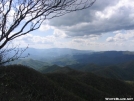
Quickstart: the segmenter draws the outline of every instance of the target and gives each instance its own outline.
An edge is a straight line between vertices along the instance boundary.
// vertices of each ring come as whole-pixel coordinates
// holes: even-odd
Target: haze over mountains
[[[37,49],[29,48],[24,52],[23,56],[27,56],[25,55],[30,54],[30,56],[24,59],[18,60],[12,63],[22,64],[30,66],[30,64],[34,64],[34,66],[39,68],[43,66],[49,65],[53,65],[55,64],[61,66],[71,65],[76,64],[88,64],[93,63],[99,65],[114,65],[121,64],[125,62],[133,61],[134,59],[134,52],[124,51],[102,51],[98,52],[87,50],[78,50],[65,48],[61,48],[43,49]],[[36,66],[36,65],[40,65],[41,66]]]
[[[20,64],[27,64],[27,60],[28,61],[29,61],[28,63],[30,63],[34,61],[39,62],[36,64],[42,64],[43,61],[44,62],[47,64],[53,65],[54,64],[65,65],[63,66],[70,64],[75,64],[78,62],[72,57],[75,55],[82,54],[80,55],[85,54],[90,54],[94,51],[79,50],[64,48],[59,48],[43,49],[39,49],[29,48],[24,52],[23,56],[27,56],[27,54],[31,54],[29,56],[23,59],[15,61],[15,62],[12,63],[15,64],[13,63],[17,64],[15,63]],[[30,66],[29,64],[28,66]],[[44,63],[43,64],[45,65]]]
[[[29,53],[30,53],[29,59],[30,58],[37,59],[41,59],[39,60],[44,59],[48,59],[53,58],[51,59],[56,58],[62,56],[68,55],[81,54],[89,54],[93,52],[94,51],[86,50],[80,50],[65,48],[54,48],[46,49],[42,49],[28,48],[23,55],[25,55]]]

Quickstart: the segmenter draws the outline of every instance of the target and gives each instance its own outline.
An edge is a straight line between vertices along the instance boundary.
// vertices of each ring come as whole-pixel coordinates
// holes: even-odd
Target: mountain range
[[[69,49],[61,49],[57,48],[51,49],[33,49],[29,48],[23,55],[30,53],[30,56],[26,58],[17,60],[5,65],[6,66],[0,66],[0,101],[105,101],[105,98],[134,98],[134,53],[127,51],[104,51],[102,52],[88,51]]]
[[[103,51],[99,52],[84,50],[80,50],[61,48],[43,49],[34,49],[30,48],[26,50],[23,55],[24,57],[26,54],[30,54],[30,56],[24,59],[21,59],[20,62],[18,60],[13,63],[17,64],[20,63],[24,65],[24,64],[27,65],[27,64],[26,60],[27,62],[28,60],[31,65],[33,62],[30,63],[30,61],[38,61],[43,62],[44,65],[41,65],[37,67],[39,68],[45,66],[47,64],[52,65],[57,64],[55,65],[63,66],[77,64],[88,64],[92,63],[94,64],[106,66],[107,65],[115,65],[120,64],[131,61],[134,61],[134,52],[124,51]],[[28,66],[34,67],[32,66],[28,64]],[[38,63],[41,64],[43,63]]]

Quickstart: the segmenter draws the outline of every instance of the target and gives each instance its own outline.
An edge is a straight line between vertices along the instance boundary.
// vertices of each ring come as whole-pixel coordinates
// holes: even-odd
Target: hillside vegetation
[[[74,70],[71,69],[70,70],[68,66],[64,71],[68,70],[68,72],[64,72],[64,73],[59,72],[43,74],[35,70],[25,66],[19,65],[13,65],[9,66],[4,66],[0,67],[0,101],[104,101],[105,97],[132,97],[134,93],[134,88],[133,84],[129,82],[125,82],[118,80],[111,79],[100,77],[91,73],[87,73]]]
[[[123,80],[127,80],[134,81],[134,61],[130,61],[130,62],[123,63],[118,65],[112,65],[106,66],[108,65],[104,66],[93,64],[80,64],[70,65],[69,67],[76,70],[86,72],[91,72],[95,74],[103,77],[116,79]]]
[[[30,68],[24,66],[18,65],[13,65],[15,66],[11,66],[1,67],[0,70],[0,90],[0,101],[83,101],[85,100],[68,91],[62,88],[56,84],[46,76]]]

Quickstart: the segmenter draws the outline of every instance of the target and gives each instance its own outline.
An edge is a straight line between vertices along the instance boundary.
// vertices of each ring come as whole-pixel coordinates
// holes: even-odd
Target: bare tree
[[[9,42],[16,38],[26,34],[32,31],[37,30],[46,19],[51,19],[55,17],[58,17],[71,12],[88,8],[88,7],[92,6],[95,1],[96,0],[0,0],[0,50],[4,48],[7,44]]]
[[[27,47],[24,49],[19,48],[19,45],[16,46],[12,45],[12,47],[8,48],[8,45],[6,45],[6,48],[0,50],[0,66],[6,63],[16,60],[20,58],[24,58],[28,56],[30,54],[28,54],[24,56],[22,56],[22,55],[28,47]]]

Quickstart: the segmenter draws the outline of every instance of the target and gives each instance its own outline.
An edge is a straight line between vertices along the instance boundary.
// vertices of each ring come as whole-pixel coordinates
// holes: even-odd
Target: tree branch
[[[41,25],[46,19],[52,19],[52,18],[61,16],[74,11],[85,9],[93,5],[93,3],[97,0],[0,0],[0,50],[1,50],[5,47],[7,43],[16,38],[31,32],[38,29]]]

